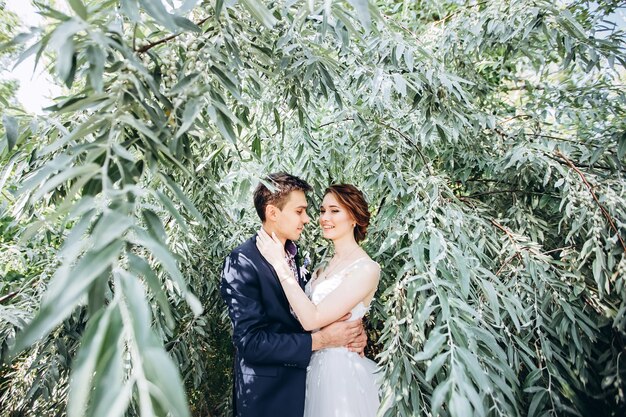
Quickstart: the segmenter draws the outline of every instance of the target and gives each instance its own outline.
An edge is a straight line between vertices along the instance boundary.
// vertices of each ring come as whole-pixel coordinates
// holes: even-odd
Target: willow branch
[[[383,208],[386,201],[387,196],[385,194],[381,200],[381,201],[377,210],[376,215],[377,216],[379,215],[382,209]]]
[[[318,126],[317,129],[322,129],[320,128],[326,127],[330,125],[336,124],[340,122],[350,121],[354,121],[354,118],[350,117],[348,117],[341,120],[338,120],[325,123]]]
[[[519,115],[511,117],[510,117],[499,122],[502,123],[506,123],[516,119],[522,119],[526,120],[534,118],[533,117],[533,116],[526,114],[521,114],[523,115]]]
[[[433,22],[434,25],[445,22],[446,21],[465,10],[467,10],[471,8],[479,7],[487,3],[487,1],[483,1],[478,3],[462,7],[451,13],[439,20]]]
[[[2,304],[5,302],[10,300],[20,293],[18,291],[14,291],[0,298],[0,304]]]
[[[519,252],[516,252],[516,253],[503,262],[503,263],[498,270],[495,275],[499,275],[502,270],[514,259],[517,258],[521,260],[521,256]]]
[[[415,148],[418,154],[431,175],[434,173],[431,171],[426,158],[416,143],[413,142],[412,139],[394,127],[382,122],[372,120],[372,122],[376,123],[385,127],[393,131],[399,135],[403,138]]]
[[[578,174],[592,196],[597,205],[608,222],[610,226],[615,232],[623,248],[624,252],[626,252],[626,244],[622,238],[619,231],[615,225],[613,220],[609,213],[599,201],[591,185],[584,174],[572,161],[559,151],[558,150],[554,153],[566,162],[568,166],[572,169]]]
[[[499,229],[506,234],[516,248],[518,247],[517,243],[513,236],[511,232],[507,230],[504,226],[500,225],[496,220],[490,219],[490,223]]]
[[[179,32],[181,33],[174,34],[161,39],[143,46],[140,48],[135,50],[136,53],[141,54],[146,52],[154,47],[167,42],[178,37],[179,36],[185,32]],[[209,17],[203,19],[196,23],[194,23],[198,26],[200,26],[206,22],[209,18]]]
[[[464,197],[469,198],[474,198],[487,195],[507,193],[524,193],[537,195],[548,196],[556,198],[560,198],[560,196],[555,194],[547,193],[517,189],[510,189],[506,190],[496,190],[474,194]]]
[[[417,144],[413,142],[411,138],[394,127],[385,123],[376,120],[364,119],[365,120],[377,124],[393,131],[407,141],[410,145],[414,147],[431,175],[434,173],[431,171],[426,158]],[[341,122],[350,121],[354,121],[354,118],[348,117],[341,120],[329,122],[319,125],[318,129]]]

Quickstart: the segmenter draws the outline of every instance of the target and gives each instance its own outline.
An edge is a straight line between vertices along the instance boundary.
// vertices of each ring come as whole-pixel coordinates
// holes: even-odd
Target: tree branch
[[[382,126],[395,132],[411,145],[415,148],[418,154],[431,175],[434,173],[429,168],[428,162],[425,156],[422,152],[420,148],[412,140],[412,139],[394,127],[389,125],[385,123],[374,120],[368,119],[363,120],[374,123]],[[341,120],[325,123],[318,126],[318,129],[334,124],[341,122],[350,121],[354,121],[354,118],[348,117]]]
[[[493,219],[489,219],[490,223],[505,233],[509,238],[516,248],[518,247],[516,240],[515,240],[513,235],[505,228],[496,221]]]
[[[615,232],[623,248],[624,252],[626,252],[626,245],[613,221],[613,220],[609,213],[599,201],[592,187],[586,178],[583,172],[578,169],[576,165],[569,159],[563,154],[562,154],[558,149],[555,153],[556,155],[564,160],[570,168],[574,170],[580,177],[595,201],[599,208],[611,227]]]
[[[376,216],[378,216],[380,213],[386,201],[387,195],[385,195],[381,200],[381,201],[378,208],[376,212]]]
[[[519,115],[511,117],[510,117],[499,122],[502,123],[506,123],[513,120],[518,119],[525,119],[525,120],[534,118],[533,117],[533,116],[525,114],[521,114],[523,115]]]
[[[10,300],[20,293],[18,292],[20,291],[14,291],[0,298],[0,304],[2,304],[5,302]]]
[[[498,270],[495,275],[499,275],[500,273],[504,268],[506,266],[514,259],[516,258],[520,259],[520,262],[522,260],[519,252],[516,252],[516,253],[503,262],[503,263]]]
[[[185,32],[179,32],[181,33],[174,34],[161,39],[143,46],[140,48],[135,50],[136,53],[141,54],[146,52],[152,48],[159,45],[167,42],[179,36]],[[210,18],[208,17],[203,19],[196,23],[194,23],[198,26],[200,26],[204,23]]]
[[[507,190],[496,190],[480,193],[473,194],[463,197],[468,198],[474,198],[486,195],[505,193],[526,193],[530,194],[550,196],[551,197],[558,198],[561,197],[555,194],[530,191],[519,189],[511,189]]]
[[[408,142],[415,148],[422,160],[424,164],[427,168],[430,174],[432,175],[433,173],[428,165],[428,163],[424,155],[421,151],[419,147],[406,135],[394,127],[391,126],[385,123],[372,120],[372,122],[376,123],[385,127],[395,132],[403,138]]]
[[[478,7],[483,5],[487,3],[487,1],[483,1],[478,3],[462,7],[449,14],[443,18],[439,20],[433,22],[434,25],[445,22],[447,20],[460,13],[461,11],[470,9],[471,8]]]

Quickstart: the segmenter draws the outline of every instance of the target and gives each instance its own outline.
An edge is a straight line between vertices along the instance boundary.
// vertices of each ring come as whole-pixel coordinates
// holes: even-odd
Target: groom
[[[292,313],[275,271],[259,252],[255,244],[256,234],[233,250],[225,260],[221,283],[221,294],[228,307],[229,315],[233,325],[233,341],[235,349],[233,408],[235,417],[262,417],[269,416],[302,417],[304,409],[306,371],[312,351],[330,347],[348,346],[352,350],[361,352],[366,343],[366,338],[360,321],[352,322],[338,321],[312,334],[305,332]],[[259,184],[254,193],[254,204],[266,233],[275,233],[285,246],[286,257],[301,286],[305,286],[297,262],[297,247],[293,242],[299,238],[305,224],[311,221],[306,213],[307,203],[305,193],[311,190],[310,185],[300,178],[284,173],[270,174],[266,181],[274,186],[271,192],[263,183]]]

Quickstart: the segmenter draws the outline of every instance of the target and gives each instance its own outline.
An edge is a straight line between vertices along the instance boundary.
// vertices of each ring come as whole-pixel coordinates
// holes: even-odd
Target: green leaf
[[[129,17],[132,22],[140,22],[140,17],[138,0],[121,0],[121,9],[125,15]]]
[[[444,352],[434,357],[429,365],[425,374],[425,378],[427,382],[430,382],[432,379],[439,371],[445,363],[449,356],[449,352]]]
[[[56,271],[44,296],[40,310],[35,317],[17,338],[14,350],[16,354],[39,339],[45,336],[67,316],[73,310],[94,280],[108,269],[118,257],[122,246],[122,242],[113,242],[102,250],[95,252],[89,252],[83,256],[74,268],[64,265]]]
[[[187,290],[187,284],[177,265],[176,259],[174,257],[165,246],[156,240],[146,232],[140,229],[136,229],[136,243],[150,250],[150,251],[159,261],[171,277],[177,284],[181,292],[195,315],[197,316],[202,313],[202,307],[195,296]]]
[[[445,334],[433,330],[428,336],[428,338],[424,346],[422,351],[415,354],[413,358],[417,361],[421,361],[429,359],[435,355],[443,346],[447,338]]]
[[[18,132],[18,125],[17,121],[14,117],[7,115],[3,115],[3,125],[4,125],[7,144],[8,150],[9,152],[13,149],[17,142]]]
[[[75,19],[71,19],[58,26],[54,31],[50,40],[50,46],[56,49],[57,54],[55,67],[58,77],[65,82],[68,87],[72,86],[76,62],[74,43],[73,38],[75,34],[85,28],[85,23]]]
[[[184,17],[176,15],[174,15],[173,18],[174,23],[180,28],[193,32],[197,33],[201,33],[202,31],[200,27],[199,27],[194,23],[188,19]]]
[[[145,231],[146,230],[136,228],[136,243],[148,249],[162,265],[170,276],[179,286],[182,292],[186,287],[186,283],[177,265],[177,261],[164,244],[158,241]]]
[[[81,0],[69,0],[69,3],[71,7],[83,20],[87,20],[88,16],[87,10],[85,6]]]
[[[268,28],[272,29],[277,22],[277,19],[273,16],[269,9],[265,6],[263,2],[256,0],[240,0],[241,2],[254,18]]]
[[[488,280],[481,280],[484,292],[489,302],[489,305],[493,315],[496,325],[500,325],[501,321],[500,308],[500,304],[498,299],[498,295],[495,289],[492,284]]]
[[[176,367],[173,362],[160,345],[150,327],[151,320],[149,307],[142,286],[136,278],[126,273],[120,279],[123,288],[125,304],[127,305],[133,329],[134,342],[137,346],[137,350],[141,357],[141,362],[136,366],[142,366],[146,377],[152,387],[150,394],[154,400],[160,403],[164,410],[181,417],[190,417],[182,381]]]
[[[180,79],[175,86],[171,88],[170,92],[173,94],[174,93],[179,93],[183,91],[186,86],[197,79],[200,75],[199,73],[195,72],[193,72]]]
[[[165,194],[158,190],[155,193],[157,197],[165,207],[168,211],[176,220],[178,224],[186,235],[187,234],[190,233],[185,220],[181,215],[179,211],[175,206],[172,200]]]
[[[626,132],[624,132],[619,136],[618,143],[618,147],[617,151],[619,160],[622,160],[626,154]]]
[[[429,256],[431,264],[436,265],[439,261],[445,257],[446,247],[446,243],[440,233],[433,232],[430,236],[429,245]]]
[[[148,209],[142,209],[142,215],[147,226],[148,231],[151,236],[163,244],[165,244],[167,239],[166,232],[160,219],[152,210]]]
[[[69,387],[69,391],[67,412],[68,417],[80,417],[84,416],[86,411],[90,393],[92,389],[93,378],[98,358],[100,354],[104,337],[110,321],[111,313],[110,307],[104,313],[91,317],[81,340],[81,345],[75,361],[73,363]]]
[[[182,417],[187,417],[190,415],[188,410],[186,394],[183,389],[184,385],[177,367],[172,360],[162,348],[149,348],[144,353],[146,373],[153,384],[154,391],[153,395],[155,399],[161,403],[164,409],[171,410],[172,414]]]
[[[124,214],[114,210],[107,210],[98,221],[92,233],[92,240],[95,242],[92,250],[96,251],[100,250],[115,240],[123,240],[123,235],[134,223],[133,219]]]
[[[102,391],[102,400],[98,401],[94,400],[95,408],[90,417],[122,417],[128,415],[128,408],[133,392],[134,385],[130,382],[124,383],[114,383],[105,386],[100,390],[95,393]],[[106,371],[107,371],[103,380],[108,381],[113,379],[107,375],[112,371],[124,365],[121,361],[114,361]]]
[[[369,8],[369,0],[348,0],[348,3],[354,8],[357,13],[359,20],[367,32],[369,31],[371,26],[371,16]]]
[[[42,185],[38,191],[34,193],[31,199],[33,202],[39,200],[47,193],[69,180],[79,176],[86,176],[91,178],[100,172],[100,166],[95,163],[89,163],[85,165],[72,167],[62,172],[51,178]]]
[[[593,275],[594,279],[598,285],[601,292],[604,288],[605,279],[608,285],[608,281],[604,275],[603,271],[606,265],[604,252],[600,248],[596,248],[595,253],[595,258],[592,265]]]
[[[395,89],[401,96],[405,96],[407,92],[406,87],[406,83],[404,79],[401,74],[395,73],[393,75]]]
[[[464,298],[468,297],[470,289],[470,282],[471,274],[469,269],[467,265],[467,261],[466,256],[460,251],[455,248],[452,252],[457,265],[457,267],[459,274],[459,284],[461,288],[461,293]]]
[[[99,115],[90,118],[69,133],[62,135],[61,138],[42,149],[39,154],[43,156],[46,155],[51,154],[58,150],[71,141],[82,139],[84,137],[105,127],[110,122]]]
[[[180,188],[169,176],[160,174],[160,176],[164,181],[167,186],[178,198],[189,211],[202,225],[206,225],[206,222],[203,216]]]
[[[490,382],[485,371],[481,366],[477,359],[475,354],[466,349],[462,347],[458,347],[455,351],[459,356],[462,360],[475,382],[477,387],[481,387],[481,389],[488,392],[492,391]]]
[[[452,383],[450,379],[435,387],[435,388],[431,397],[431,407],[433,416],[436,416],[440,415],[440,411],[441,407],[446,399],[450,390]]]
[[[157,301],[166,319],[167,324],[170,328],[174,328],[175,323],[174,322],[169,302],[160,281],[146,260],[131,253],[127,254],[129,261],[130,269],[138,275],[142,275],[147,283],[150,290]]]
[[[143,7],[147,14],[151,16],[154,20],[163,25],[168,29],[173,32],[177,30],[178,26],[174,19],[174,15],[170,14],[166,9],[163,4],[161,0],[139,0],[139,2]]]
[[[547,392],[544,388],[534,395],[532,399],[529,407],[527,417],[534,417],[539,415],[538,413],[542,410],[541,406],[545,401],[544,397],[546,396]]]
[[[466,415],[468,414],[473,415],[471,406],[467,398],[456,391],[452,391],[451,398],[449,404],[450,412],[452,416]],[[476,413],[476,415],[483,415],[485,414]]]
[[[109,325],[102,344],[102,349],[99,355],[93,382],[92,400],[88,412],[91,417],[112,417],[124,415],[130,401],[133,384],[133,380],[126,380],[127,373],[125,368],[127,364],[123,356],[124,335],[125,331],[118,302],[116,299],[115,307],[112,311]]]
[[[230,119],[221,111],[217,109],[216,116],[216,123],[219,130],[223,136],[233,144],[237,144],[237,136],[234,130]]]
[[[175,136],[175,139],[178,138],[188,131],[191,126],[193,125],[197,117],[201,110],[201,99],[196,98],[188,101],[183,112],[182,119],[182,123]]]
[[[96,93],[102,93],[103,89],[103,77],[105,61],[105,55],[103,51],[100,47],[93,45],[89,45],[87,48],[87,54],[89,61],[89,79],[92,87]]]

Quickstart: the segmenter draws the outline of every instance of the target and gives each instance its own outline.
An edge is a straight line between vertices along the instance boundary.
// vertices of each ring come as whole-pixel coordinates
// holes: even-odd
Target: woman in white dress
[[[315,331],[341,318],[347,313],[351,313],[349,320],[357,320],[365,315],[376,291],[380,275],[380,268],[358,244],[365,236],[370,217],[366,200],[361,192],[351,184],[331,185],[326,191],[320,211],[320,223],[324,238],[333,241],[334,255],[325,267],[317,270],[303,292],[295,278],[292,270],[285,259],[283,245],[276,237],[261,231],[256,239],[259,250],[275,269],[291,307],[305,330]],[[378,386],[375,362],[345,348],[324,349],[313,353],[307,375],[304,417],[374,417],[379,407]]]

